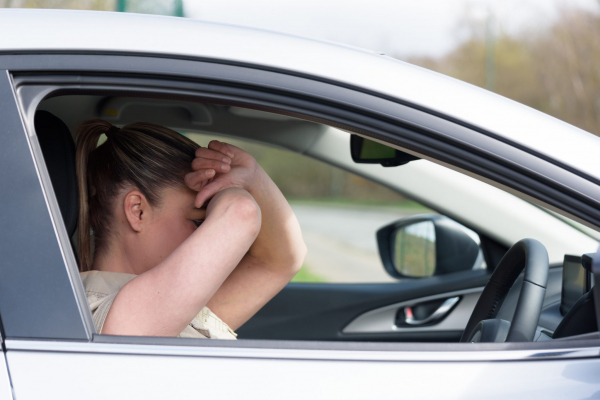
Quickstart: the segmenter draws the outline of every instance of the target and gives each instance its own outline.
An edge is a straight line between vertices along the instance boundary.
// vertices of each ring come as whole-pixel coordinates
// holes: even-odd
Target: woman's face
[[[181,187],[165,189],[162,195],[162,202],[160,206],[150,208],[150,211],[146,213],[143,230],[140,235],[135,257],[136,259],[135,273],[140,274],[159,264],[193,233],[203,221],[206,215],[206,208],[199,209],[194,207],[194,200],[197,193],[187,188]]]

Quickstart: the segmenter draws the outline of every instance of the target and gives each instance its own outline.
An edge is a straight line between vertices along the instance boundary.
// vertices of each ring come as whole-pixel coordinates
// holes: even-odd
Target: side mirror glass
[[[486,268],[480,245],[479,237],[476,233],[460,224],[446,217],[437,215],[421,215],[401,219],[380,229],[377,233],[377,238],[381,259],[387,272],[395,278],[421,278],[468,270]]]
[[[435,227],[432,221],[422,221],[410,225],[404,226],[394,231],[392,240],[393,246],[392,252],[394,268],[403,276],[418,277],[426,277],[431,276],[435,273],[436,261],[436,244]]]

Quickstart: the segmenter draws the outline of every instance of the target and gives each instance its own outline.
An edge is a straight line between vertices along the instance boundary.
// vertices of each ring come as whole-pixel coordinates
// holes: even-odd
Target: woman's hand
[[[260,169],[257,162],[250,154],[235,146],[214,140],[209,143],[207,148],[196,149],[195,158],[192,163],[192,171],[185,176],[185,183],[189,188],[198,192],[194,205],[198,208],[220,191],[230,187],[239,187],[250,191],[257,179],[256,175]]]

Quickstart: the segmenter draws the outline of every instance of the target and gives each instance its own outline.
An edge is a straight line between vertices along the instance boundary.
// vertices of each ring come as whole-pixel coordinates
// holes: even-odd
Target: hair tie
[[[111,138],[121,129],[116,126],[111,126],[105,133],[105,134],[107,138]]]

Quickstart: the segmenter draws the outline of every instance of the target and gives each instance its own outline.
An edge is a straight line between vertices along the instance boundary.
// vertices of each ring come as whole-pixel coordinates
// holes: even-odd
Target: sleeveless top
[[[119,291],[124,285],[138,275],[132,274],[94,270],[80,273],[89,307],[92,314],[94,324],[98,333],[102,333],[102,328],[111,306]],[[218,317],[207,307],[203,307],[203,309],[194,317],[190,323],[178,336],[185,338],[236,339],[237,335],[229,326]]]

